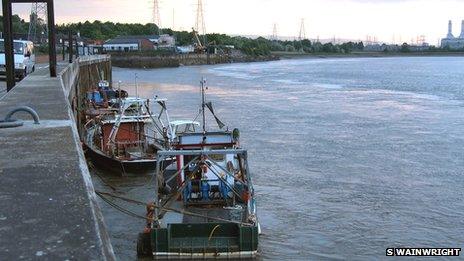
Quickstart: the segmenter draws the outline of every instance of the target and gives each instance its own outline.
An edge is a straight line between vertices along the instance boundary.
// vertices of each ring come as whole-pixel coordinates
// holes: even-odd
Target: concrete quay
[[[58,64],[59,77],[49,78],[47,68],[43,68],[28,76],[7,94],[0,92],[0,120],[12,109],[18,106],[28,106],[36,110],[40,118],[40,124],[34,124],[30,115],[22,112],[16,113],[14,117],[25,121],[22,127],[0,129],[0,260],[114,260],[115,258],[99,207],[81,146],[69,95],[76,86],[79,79],[76,75],[81,64],[78,60],[72,64]],[[89,58],[81,63],[108,61],[108,57],[100,57],[96,59]]]

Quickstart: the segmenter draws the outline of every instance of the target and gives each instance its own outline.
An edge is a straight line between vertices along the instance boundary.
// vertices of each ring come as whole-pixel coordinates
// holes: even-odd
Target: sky
[[[452,20],[454,24],[454,35],[459,36],[461,29],[461,20],[464,20],[464,0],[203,0],[205,17],[206,30],[209,34],[213,32],[237,35],[253,35],[270,36],[276,23],[278,36],[298,37],[300,28],[301,18],[305,18],[305,33],[308,38],[366,40],[367,35],[384,42],[408,42],[420,35],[425,35],[428,42],[435,45],[438,40],[446,35],[448,20]],[[75,22],[89,20],[138,23],[153,22],[153,1],[147,0],[55,0],[56,22],[60,23]],[[159,0],[161,26],[177,29],[190,30],[195,23],[197,0]],[[14,4],[13,11],[26,18],[30,9],[30,4]]]

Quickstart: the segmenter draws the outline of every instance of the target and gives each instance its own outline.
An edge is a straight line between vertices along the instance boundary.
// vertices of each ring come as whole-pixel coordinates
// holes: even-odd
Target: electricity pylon
[[[47,39],[48,35],[47,18],[47,3],[32,3],[31,8],[30,16],[30,20],[28,32],[28,40],[33,42],[42,41],[43,39]],[[41,34],[40,38],[36,37]]]
[[[278,40],[278,36],[277,25],[278,24],[274,23],[273,28],[273,34],[272,32],[271,40],[274,41]]]
[[[205,45],[207,45],[206,34],[206,30],[204,16],[203,2],[202,0],[198,0],[197,4],[196,17],[195,26],[195,30],[199,35],[203,35],[204,46]]]
[[[301,41],[305,39],[306,39],[305,24],[304,18],[302,18],[301,21],[300,29],[299,34],[299,41]]]
[[[158,0],[154,0],[153,13],[153,20],[154,24],[158,27],[158,35],[160,35],[162,34],[161,25],[161,20],[159,6],[159,2]]]

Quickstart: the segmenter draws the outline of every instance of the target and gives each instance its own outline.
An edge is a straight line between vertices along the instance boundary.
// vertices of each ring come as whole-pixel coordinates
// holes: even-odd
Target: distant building
[[[103,45],[104,49],[109,52],[118,52],[141,51],[154,50],[160,48],[171,48],[175,47],[175,37],[168,35],[126,35],[124,36],[119,36],[113,39],[106,41]]]
[[[369,44],[365,46],[364,45],[363,51],[372,52],[383,52],[387,51],[396,52],[400,50],[401,48],[401,46],[394,44],[386,45],[388,44],[381,44],[375,43],[377,44]]]
[[[462,22],[461,33],[459,37],[454,37],[453,33],[452,32],[452,21],[449,21],[448,28],[448,33],[446,37],[441,40],[441,47],[444,48],[448,48],[453,50],[464,49],[464,19]]]
[[[172,36],[165,34],[164,35],[160,35],[156,44],[154,45],[160,48],[170,48],[175,47],[175,38]]]
[[[189,45],[187,46],[178,46],[176,47],[176,51],[179,53],[185,54],[186,53],[192,53],[196,50],[195,49],[193,45]]]
[[[420,45],[409,45],[408,48],[411,52],[422,52],[430,50],[431,47],[430,46],[428,43],[424,43]]]
[[[402,45],[392,44],[369,44],[371,45],[366,45],[363,50],[367,52],[398,52],[402,51]],[[430,50],[430,46],[428,43],[424,43],[420,45],[407,45],[407,50],[413,52],[422,52]]]
[[[175,45],[175,39],[174,37],[167,34],[164,34],[160,35],[142,35],[130,36],[126,36],[124,37],[133,38],[145,38],[149,40],[154,44],[155,48],[160,47],[174,47]]]
[[[143,51],[154,50],[155,46],[153,42],[145,36],[118,36],[118,37],[106,41],[103,45],[104,50],[108,52],[122,52],[139,51]]]

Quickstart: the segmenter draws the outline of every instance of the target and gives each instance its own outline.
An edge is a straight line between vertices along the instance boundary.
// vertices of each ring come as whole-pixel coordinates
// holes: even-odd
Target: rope
[[[105,202],[117,210],[127,215],[132,217],[146,220],[151,221],[153,221],[153,219],[138,214],[126,209],[116,204],[110,200],[108,199],[99,192],[96,191],[96,194]]]
[[[202,111],[199,111],[195,118],[194,118],[192,122],[196,121],[196,119],[200,116],[201,112]]]
[[[93,172],[106,186],[110,187],[113,191],[117,191],[116,187],[115,187],[105,180],[98,172],[95,167],[94,167],[92,162],[87,162],[88,165],[94,170]]]
[[[119,161],[121,166],[122,174],[123,176],[127,176],[127,173],[126,173],[124,165],[122,161]]]
[[[117,198],[127,202],[136,204],[146,206],[147,204],[143,202],[129,198],[116,195],[111,193],[99,191],[95,191],[97,195],[110,205],[114,207],[118,210],[128,215],[138,218],[151,221],[155,221],[155,218],[151,218],[145,217],[119,206],[113,202],[110,201],[104,196],[108,196],[113,198]],[[164,211],[177,213],[185,215],[203,218],[209,219],[222,222],[231,223],[247,226],[253,226],[253,224],[224,219],[217,217],[212,217],[187,211],[166,207],[161,207],[154,204],[152,206],[158,209],[164,210]]]
[[[212,237],[214,232],[215,232],[216,229],[220,227],[220,225],[216,225],[211,232],[209,236],[208,241],[210,241]]]
[[[163,135],[163,131],[158,125],[153,117],[149,107],[146,104],[145,106],[146,108],[149,116],[150,116],[151,119],[154,124],[155,128],[157,128],[157,131],[162,135]]]

